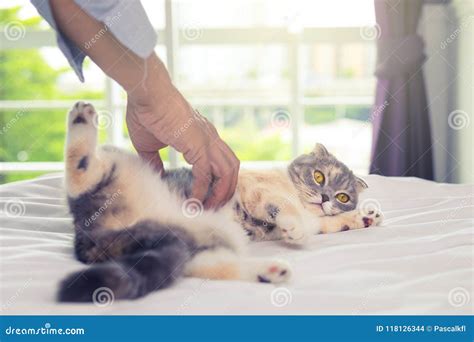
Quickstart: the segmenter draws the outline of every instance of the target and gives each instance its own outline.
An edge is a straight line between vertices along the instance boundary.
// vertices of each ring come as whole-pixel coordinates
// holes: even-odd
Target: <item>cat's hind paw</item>
[[[291,269],[288,263],[280,260],[266,260],[264,261],[258,261],[254,266],[255,280],[262,283],[275,283],[273,284],[282,283],[288,281],[291,276]]]
[[[92,104],[83,102],[84,101],[79,101],[74,104],[72,109],[70,110],[69,115],[68,125],[70,129],[75,126],[78,127],[85,125],[93,125],[93,127],[97,127],[97,114]]]

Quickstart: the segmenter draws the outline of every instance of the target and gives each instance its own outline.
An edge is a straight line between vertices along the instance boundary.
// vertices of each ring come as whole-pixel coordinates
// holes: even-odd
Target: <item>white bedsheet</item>
[[[289,260],[293,266],[294,277],[291,283],[281,286],[230,281],[209,281],[198,279],[182,279],[172,288],[154,293],[142,299],[134,301],[118,301],[102,307],[92,304],[57,304],[54,299],[57,284],[66,274],[83,266],[73,258],[73,236],[72,225],[61,193],[62,175],[51,175],[39,179],[0,186],[0,272],[1,314],[473,314],[473,248],[474,203],[473,186],[438,184],[413,178],[388,178],[376,176],[365,177],[370,187],[361,199],[378,200],[385,215],[384,225],[380,227],[327,235],[314,236],[306,250],[289,249],[271,242],[251,244],[252,253],[259,256],[277,256]]]

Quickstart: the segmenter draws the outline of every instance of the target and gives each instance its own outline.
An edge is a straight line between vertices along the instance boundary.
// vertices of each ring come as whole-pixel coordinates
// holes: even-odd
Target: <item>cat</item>
[[[70,274],[61,282],[57,296],[60,302],[92,302],[97,289],[107,287],[117,299],[132,299],[141,297],[153,291],[170,286],[177,277],[186,276],[213,279],[239,280],[270,283],[281,283],[289,280],[292,272],[287,262],[277,259],[252,257],[245,251],[249,240],[267,240],[282,239],[291,244],[303,245],[310,235],[378,225],[382,218],[379,212],[364,213],[356,210],[357,196],[367,185],[319,145],[309,154],[300,156],[290,164],[288,170],[260,171],[241,171],[235,195],[225,206],[216,211],[202,209],[201,202],[191,198],[192,176],[190,169],[178,169],[158,174],[136,155],[111,146],[97,147],[97,113],[91,104],[77,102],[68,114],[65,150],[65,186],[69,208],[73,218],[75,234],[74,247],[76,259],[91,266],[83,270]]]
[[[251,240],[257,241],[281,239],[290,244],[304,245],[310,236],[319,233],[331,233],[368,227],[381,223],[382,217],[376,208],[367,210],[357,210],[358,194],[368,187],[365,181],[353,174],[348,167],[338,160],[321,144],[316,144],[313,150],[296,158],[289,166],[287,170],[276,169],[261,171],[241,170],[235,195],[230,202],[234,212],[234,220],[244,228]],[[192,181],[192,171],[184,168],[164,175],[163,179],[183,197],[187,198],[191,195]]]

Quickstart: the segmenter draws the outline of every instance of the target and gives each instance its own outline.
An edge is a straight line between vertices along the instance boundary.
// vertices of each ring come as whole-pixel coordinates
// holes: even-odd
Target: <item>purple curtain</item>
[[[429,179],[433,179],[432,149],[429,114],[422,67],[425,59],[424,52],[424,43],[421,37],[416,34],[416,30],[424,0],[375,0],[375,11],[379,34],[377,49],[377,61],[376,70],[377,82],[375,102],[372,114],[373,126],[373,139],[370,172],[387,176],[413,176]]]

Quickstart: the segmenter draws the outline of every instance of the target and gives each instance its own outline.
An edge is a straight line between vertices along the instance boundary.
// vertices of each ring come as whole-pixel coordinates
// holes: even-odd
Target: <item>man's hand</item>
[[[128,93],[127,116],[127,124],[132,142],[141,157],[150,161],[158,171],[164,167],[157,151],[167,145],[174,147],[177,151],[181,152],[188,163],[192,165],[194,179],[192,196],[202,202],[206,208],[216,208],[225,204],[233,195],[236,187],[240,162],[232,151],[220,137],[212,124],[192,108],[177,89],[173,87],[165,68],[155,55],[147,69],[152,71],[147,76],[143,86],[137,87]]]

